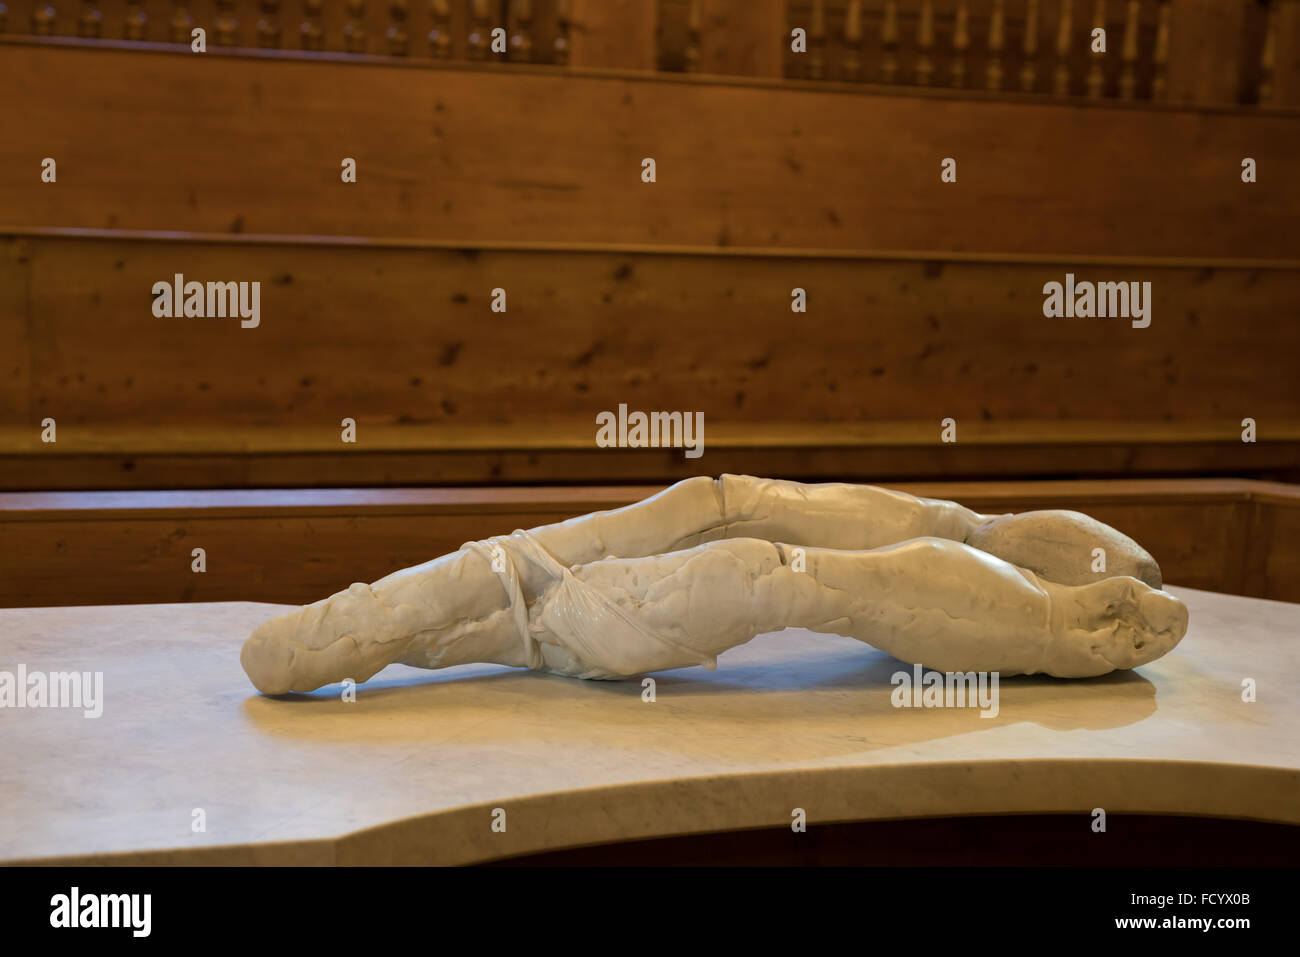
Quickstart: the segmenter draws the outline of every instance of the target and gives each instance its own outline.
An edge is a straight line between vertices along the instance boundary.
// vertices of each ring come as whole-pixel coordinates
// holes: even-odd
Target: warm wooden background
[[[234,600],[305,603],[459,548],[462,543],[637,501],[657,488],[604,486],[552,488],[287,490],[138,493],[0,493],[0,606],[28,606]],[[914,494],[951,499],[991,514],[1039,507],[1082,510],[1136,538],[1157,558],[1167,583],[1300,602],[1300,492],[1295,486],[1236,480],[1130,480],[1045,482],[927,483],[904,486]],[[207,572],[191,572],[192,549],[205,548]]]
[[[11,363],[0,398],[29,417],[55,414],[70,441],[84,428],[213,424],[235,429],[267,424],[332,430],[342,415],[385,426],[490,426],[542,420],[572,424],[577,441],[594,437],[594,412],[625,402],[633,409],[703,409],[709,424],[933,422],[952,414],[960,423],[1065,420],[1188,422],[1258,418],[1266,435],[1297,412],[1296,354],[1300,349],[1300,273],[1283,268],[1079,265],[1070,262],[899,258],[483,250],[27,237],[0,242],[0,276],[33,321],[7,323],[2,331]],[[153,282],[183,269],[187,276],[245,277],[262,282],[260,328],[244,330],[230,320],[139,319]],[[1041,315],[1041,285],[1069,270],[1084,278],[1117,275],[1153,284],[1153,323],[1140,331],[1125,320],[1047,319]],[[500,282],[510,296],[507,314],[490,312],[490,290]],[[790,289],[807,289],[809,314],[790,313]]]
[[[570,242],[846,250],[941,251],[1289,260],[1300,259],[1300,190],[1295,185],[1300,128],[1295,111],[1171,106],[898,91],[882,96],[846,88],[674,76],[565,74],[541,67],[480,68],[322,62],[262,57],[203,57],[182,53],[12,45],[0,60],[10,126],[0,150],[0,204],[6,226],[441,239],[456,242]],[[56,152],[60,183],[40,184],[39,159]],[[1246,186],[1239,176],[1246,155],[1259,163],[1259,182]],[[358,183],[340,183],[341,158],[358,160]],[[940,183],[940,160],[957,159],[958,183]],[[658,182],[640,182],[641,159],[656,158]]]
[[[799,5],[708,0],[693,40],[684,3],[576,3],[569,64],[497,65],[418,57],[425,27],[411,20],[410,56],[382,57],[384,10],[370,8],[369,56],[215,48],[205,57],[162,43],[30,38],[0,41],[0,74],[9,110],[0,168],[0,489],[65,489],[646,482],[731,470],[814,479],[884,480],[1176,476],[1300,479],[1300,235],[1297,4],[1175,2],[1164,98],[1118,99],[1114,60],[1103,96],[1084,96],[1086,61],[1072,62],[1072,96],[1014,93],[1012,51],[1004,91],[981,92],[988,11],[976,3],[968,90],[846,83],[844,3],[829,5],[826,82],[810,82],[767,42],[809,12]],[[1083,279],[1152,281],[1153,324],[1139,331],[1122,321],[1043,318],[1041,285],[1069,272]],[[192,279],[262,282],[262,325],[152,317],[150,287],[179,271]],[[703,412],[706,455],[595,448],[595,414],[618,408]],[[1139,5],[1144,78],[1158,17],[1150,3]],[[1045,81],[1053,64],[1051,4],[1045,4],[1039,70]],[[1275,45],[1267,98],[1257,69],[1265,22]],[[936,56],[948,56],[954,4],[943,3]],[[121,9],[104,3],[102,37],[120,37]],[[253,43],[256,13],[241,6],[237,43]],[[39,159],[58,158],[58,184],[39,182]],[[958,420],[958,444],[939,444],[940,419]],[[873,32],[859,81],[881,67]],[[359,182],[338,181],[343,156],[359,160]],[[342,417],[360,424],[355,447],[338,441]],[[794,286],[809,291],[806,316],[788,310]],[[958,183],[940,183],[939,161],[957,158]],[[1258,161],[1259,183],[1240,182],[1241,157]],[[39,442],[45,416],[60,423],[57,445]],[[658,183],[640,182],[641,157],[657,159]],[[489,291],[507,289],[509,312],[491,313]],[[1258,443],[1239,440],[1245,417],[1257,420]],[[341,38],[340,10],[330,4],[326,32]],[[149,6],[156,42],[168,11]],[[674,58],[694,63],[692,76],[669,72]],[[904,33],[913,36],[916,10],[904,3]],[[1076,10],[1076,33],[1086,34],[1091,11]]]

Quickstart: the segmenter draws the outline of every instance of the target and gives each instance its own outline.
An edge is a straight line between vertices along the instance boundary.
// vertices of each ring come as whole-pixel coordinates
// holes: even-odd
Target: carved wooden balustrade
[[[788,28],[805,30],[806,52],[797,52],[788,43],[781,63],[784,76],[815,80],[1101,98],[1162,100],[1170,98],[1171,40],[1177,35],[1190,56],[1219,61],[1222,68],[1237,73],[1237,102],[1271,102],[1280,32],[1292,38],[1300,21],[1300,11],[1292,0],[1222,0],[1217,6],[1185,0],[791,0],[784,6]],[[696,24],[708,0],[674,0],[677,18]],[[699,28],[682,30],[687,44],[699,42]],[[681,59],[685,65],[699,58],[688,51]]]
[[[6,0],[0,3],[0,31],[18,35],[79,37],[83,39],[191,44],[194,28],[203,28],[208,48],[255,48],[449,60],[502,60],[518,63],[567,64],[571,17],[569,0],[280,0]]]
[[[682,72],[734,73],[814,81],[1132,100],[1224,101],[1268,104],[1278,102],[1277,69],[1295,71],[1300,30],[1300,0],[0,0],[0,34],[33,37],[74,37],[86,41],[190,43],[195,28],[203,28],[209,52],[252,48],[449,61],[574,65],[571,56],[575,37],[596,46],[614,36],[594,65]],[[1171,88],[1174,48],[1185,54],[1183,70],[1192,76]],[[1210,88],[1195,75],[1228,75]],[[647,56],[619,56],[645,46]]]

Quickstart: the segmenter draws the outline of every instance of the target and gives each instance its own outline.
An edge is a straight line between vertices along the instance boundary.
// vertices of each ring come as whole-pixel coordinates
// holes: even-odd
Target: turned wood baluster
[[[183,0],[176,0],[175,7],[169,22],[169,38],[174,43],[191,43],[194,20],[185,5]]]
[[[884,83],[891,84],[895,82],[898,69],[898,51],[900,38],[898,0],[886,0],[883,15],[881,34],[882,57],[881,78]]]
[[[1273,99],[1275,87],[1277,17],[1279,0],[1271,0],[1267,3],[1265,32],[1260,59],[1260,76],[1258,88],[1258,102],[1262,104],[1268,103]]]
[[[1022,48],[1024,58],[1020,73],[1020,84],[1023,92],[1033,92],[1037,84],[1036,64],[1039,45],[1039,0],[1027,0],[1025,27]]]
[[[432,25],[427,37],[431,55],[434,59],[443,60],[450,58],[451,50],[451,12],[448,0],[430,0],[431,21]]]
[[[102,27],[102,14],[96,6],[96,0],[81,0],[80,13],[78,23],[78,36],[85,38],[97,38],[101,35]]]
[[[994,0],[990,21],[988,44],[989,60],[986,70],[986,85],[989,90],[994,91],[1002,89],[1003,69],[1001,59],[1005,43],[1005,0]]]
[[[510,59],[520,62],[531,62],[533,54],[532,26],[533,12],[531,0],[511,0],[510,5],[511,33],[509,41]]]
[[[386,30],[387,50],[390,56],[406,56],[409,51],[409,38],[406,23],[409,6],[409,0],[389,0],[390,24]]]
[[[236,43],[238,27],[238,22],[235,12],[235,6],[236,0],[216,0],[217,11],[216,24],[216,46],[232,46]]]
[[[967,69],[966,58],[970,44],[969,21],[969,0],[958,0],[955,18],[952,46],[952,60],[950,66],[951,86],[957,88],[964,87]]]
[[[1108,53],[1104,54],[1091,52],[1091,37],[1089,43],[1090,54],[1092,61],[1088,72],[1087,85],[1088,97],[1097,98],[1101,96],[1104,90],[1105,78],[1103,63]],[[1106,29],[1105,0],[1095,0],[1094,5],[1093,29]],[[1107,49],[1109,52],[1109,36],[1107,36]]]
[[[684,53],[684,68],[686,72],[698,72],[701,59],[701,39],[703,15],[702,6],[702,0],[690,0],[688,5],[686,47]]]
[[[1054,92],[1059,96],[1068,96],[1070,92],[1070,68],[1069,61],[1071,42],[1073,7],[1073,0],[1060,0],[1060,15],[1056,46],[1057,61],[1054,78]]]
[[[665,20],[661,4],[656,3],[654,51],[655,70],[664,70],[669,59],[665,42]]]
[[[932,56],[934,37],[934,15],[933,0],[921,0],[920,18],[918,25],[918,52],[916,70],[916,84],[922,86],[929,86],[934,68]]]
[[[1123,100],[1133,100],[1136,93],[1137,74],[1136,70],[1138,55],[1138,37],[1140,22],[1140,0],[1128,0],[1125,25],[1125,34],[1123,50],[1123,69],[1120,81],[1120,95]]]
[[[1155,66],[1152,87],[1152,98],[1156,100],[1164,100],[1168,93],[1168,69],[1170,38],[1170,0],[1159,0],[1158,19],[1153,58]]]
[[[259,48],[276,48],[280,47],[281,29],[278,19],[280,0],[259,0],[259,6],[262,12],[257,24],[257,41]]]
[[[123,33],[124,39],[131,41],[144,41],[147,37],[147,27],[148,19],[143,9],[142,0],[127,0],[127,11],[124,21]]]
[[[555,0],[556,22],[557,30],[554,45],[553,62],[557,65],[565,66],[569,64],[570,48],[570,33],[572,22],[571,4],[570,0]]]
[[[32,33],[39,36],[52,35],[56,15],[56,11],[54,7],[43,0],[36,0],[31,15]]]
[[[4,3],[0,2],[0,34],[4,33],[7,27],[8,10]]]
[[[365,18],[365,0],[346,0],[346,7],[348,18],[344,31],[345,50],[350,53],[363,53],[367,52],[368,40]]]
[[[304,19],[300,27],[300,40],[302,49],[310,51],[320,51],[323,47],[323,34],[322,17],[324,0],[303,0]]]
[[[490,43],[489,30],[489,12],[487,0],[471,0],[470,22],[470,31],[468,39],[468,55],[471,60],[482,60],[486,59]]]
[[[862,0],[850,0],[846,13],[844,28],[844,39],[846,50],[843,70],[844,78],[851,81],[861,80],[862,56],[861,46],[863,35],[863,7]]]
[[[811,25],[809,31],[809,77],[813,79],[823,79],[825,74],[825,55],[826,33],[825,4],[824,0],[813,0]]]

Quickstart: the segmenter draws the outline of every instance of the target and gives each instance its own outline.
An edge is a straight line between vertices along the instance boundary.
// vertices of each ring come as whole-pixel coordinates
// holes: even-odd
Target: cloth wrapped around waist
[[[527,530],[517,530],[511,534],[467,543],[461,547],[481,555],[500,579],[523,646],[528,667],[537,670],[557,670],[587,678],[612,678],[692,665],[716,668],[716,655],[707,655],[673,640],[651,628],[635,610],[625,609],[599,588],[574,575],[571,569],[558,562]],[[520,564],[526,562],[544,574],[547,581],[530,603],[525,597],[519,574]],[[544,659],[542,645],[556,645],[582,667],[576,671],[567,667],[557,669]]]

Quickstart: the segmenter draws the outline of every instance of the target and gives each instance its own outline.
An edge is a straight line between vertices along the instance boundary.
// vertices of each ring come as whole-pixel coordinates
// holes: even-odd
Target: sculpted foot
[[[1168,593],[1150,588],[1144,583],[1130,577],[1115,577],[1083,586],[1065,587],[1042,581],[1052,601],[1052,639],[1044,656],[1053,665],[1040,669],[1060,677],[1089,677],[1143,665],[1164,655],[1182,639],[1187,629],[1188,613],[1182,602]]]
[[[403,655],[410,640],[391,628],[392,620],[369,585],[357,583],[334,595],[263,623],[247,639],[241,651],[240,662],[256,689],[270,695],[308,691],[349,678],[360,684]]]

